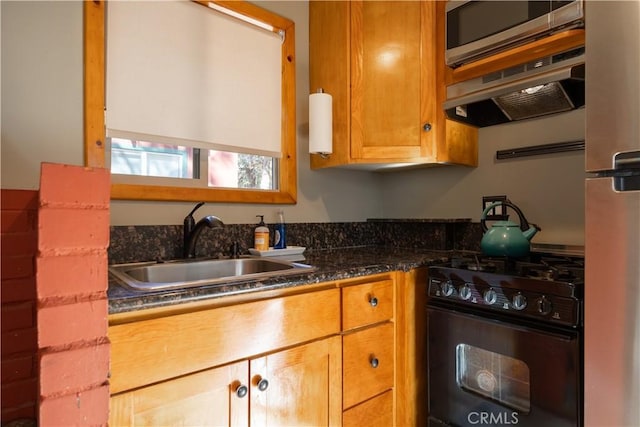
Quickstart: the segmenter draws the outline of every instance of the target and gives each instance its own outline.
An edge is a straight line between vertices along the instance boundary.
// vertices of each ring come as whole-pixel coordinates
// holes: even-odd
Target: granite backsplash
[[[482,231],[479,223],[474,223],[469,219],[370,219],[364,222],[322,223],[287,223],[287,244],[306,247],[308,251],[367,246],[381,246],[437,250],[478,250]],[[109,263],[114,264],[162,259],[174,259],[182,257],[182,225],[155,225],[153,226],[112,226],[110,232]],[[196,257],[215,257],[229,255],[231,246],[237,242],[241,254],[246,254],[253,245],[253,231],[256,224],[229,224],[220,229],[205,229],[200,236],[196,248]],[[273,225],[270,224],[271,235],[273,239]]]

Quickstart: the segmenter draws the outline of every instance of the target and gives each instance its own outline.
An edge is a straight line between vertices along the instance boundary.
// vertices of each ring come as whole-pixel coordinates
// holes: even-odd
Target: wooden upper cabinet
[[[401,163],[450,163],[476,166],[477,162],[477,129],[447,120],[441,107],[444,95],[444,56],[435,49],[444,35],[440,36],[436,24],[436,2],[394,1],[311,1],[310,6],[310,89],[313,93],[320,88],[333,96],[333,153],[327,159],[315,154],[311,156],[311,168],[360,164]]]
[[[351,7],[351,105],[352,127],[351,156],[358,159],[411,158],[423,156],[421,138],[423,133],[417,125],[422,119],[420,107],[420,93],[422,86],[420,47],[424,33],[420,32],[422,7],[419,2],[398,3],[374,2],[352,2]],[[432,113],[428,111],[425,120],[432,121]],[[425,133],[425,138],[431,139],[432,133]]]

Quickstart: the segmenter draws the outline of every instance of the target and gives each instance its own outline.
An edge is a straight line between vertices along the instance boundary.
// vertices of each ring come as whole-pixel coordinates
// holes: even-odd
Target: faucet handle
[[[185,218],[183,223],[184,227],[185,240],[186,242],[186,235],[191,232],[195,226],[195,220],[193,216],[193,215],[197,209],[204,205],[204,202],[199,202]]]
[[[197,209],[198,209],[206,203],[204,202],[201,202],[197,203],[190,213],[187,216],[189,217],[193,215]]]

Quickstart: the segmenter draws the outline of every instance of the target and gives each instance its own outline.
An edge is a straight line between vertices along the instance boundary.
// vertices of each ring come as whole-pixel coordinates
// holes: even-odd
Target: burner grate
[[[584,262],[583,258],[560,256],[542,255],[538,254],[523,258],[493,257],[471,254],[452,257],[449,263],[449,267],[472,271],[503,274],[549,281],[561,281],[565,282],[584,281]]]
[[[495,273],[503,273],[506,271],[505,260],[501,259],[483,258],[479,256],[470,257],[466,256],[461,257],[455,257],[450,260],[451,267],[474,271],[481,271]]]

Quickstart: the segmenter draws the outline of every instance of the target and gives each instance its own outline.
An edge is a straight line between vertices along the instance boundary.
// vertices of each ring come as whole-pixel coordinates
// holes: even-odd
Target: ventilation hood
[[[573,110],[584,106],[585,100],[584,84],[585,70],[584,47],[567,52],[544,58],[447,87],[447,100],[444,105],[447,116],[451,119],[479,127],[485,127],[515,121],[529,119]]]

